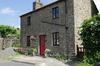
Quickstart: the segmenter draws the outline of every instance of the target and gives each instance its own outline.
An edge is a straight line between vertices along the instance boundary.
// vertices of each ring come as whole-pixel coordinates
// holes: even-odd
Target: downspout
[[[67,16],[67,0],[64,0],[65,4],[65,28],[66,38],[66,42],[67,46],[64,47],[66,47],[65,51],[67,52],[66,56],[67,54],[67,59],[69,59],[69,53],[68,55],[69,51],[69,45],[67,41],[67,31],[68,27],[66,26],[67,18],[66,20]]]

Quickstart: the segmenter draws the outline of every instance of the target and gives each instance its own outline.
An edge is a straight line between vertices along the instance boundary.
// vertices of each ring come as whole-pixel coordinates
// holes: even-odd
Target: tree
[[[15,28],[10,26],[0,25],[0,33],[1,37],[5,38],[10,36],[14,36],[18,38],[19,38],[20,32],[20,31]]]
[[[81,38],[83,42],[82,43],[84,47],[85,51],[85,59],[88,63],[92,64],[99,63],[100,61],[100,15],[97,15],[93,17],[84,21],[81,27],[80,34]]]

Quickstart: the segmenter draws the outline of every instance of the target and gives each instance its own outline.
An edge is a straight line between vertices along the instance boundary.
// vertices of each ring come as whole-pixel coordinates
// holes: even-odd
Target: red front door
[[[45,54],[45,35],[41,35],[39,36],[40,44],[40,56],[43,56],[44,58]]]

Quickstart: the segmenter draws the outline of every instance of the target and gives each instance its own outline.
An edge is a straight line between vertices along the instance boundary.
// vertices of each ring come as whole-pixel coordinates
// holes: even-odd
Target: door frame
[[[46,35],[39,35],[39,54],[40,56],[45,57],[46,44],[45,44],[46,42],[45,42],[46,41]],[[41,44],[41,40],[44,40],[43,44]],[[41,37],[43,37],[41,38]],[[43,38],[43,39],[42,39]],[[43,46],[44,46],[44,47]]]

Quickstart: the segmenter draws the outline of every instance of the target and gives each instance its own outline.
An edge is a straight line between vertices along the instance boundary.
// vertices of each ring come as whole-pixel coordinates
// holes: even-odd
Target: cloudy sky
[[[32,10],[32,2],[35,0],[0,0],[0,25],[4,24],[2,25],[8,25],[16,27],[19,27],[20,25],[20,20],[19,16]],[[57,1],[55,0],[41,0],[41,2],[45,5],[54,1]],[[99,10],[100,12],[100,0],[94,0],[97,6],[97,7]]]

